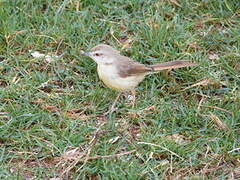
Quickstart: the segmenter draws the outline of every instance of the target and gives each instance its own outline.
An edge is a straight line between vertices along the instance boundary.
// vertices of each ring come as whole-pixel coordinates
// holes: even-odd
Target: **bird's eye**
[[[97,53],[94,55],[99,56],[100,56],[100,53]]]

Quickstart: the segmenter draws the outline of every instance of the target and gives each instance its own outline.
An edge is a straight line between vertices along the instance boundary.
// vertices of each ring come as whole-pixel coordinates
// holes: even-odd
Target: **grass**
[[[87,0],[82,1],[70,0],[12,1],[0,0],[0,147],[0,179],[46,179],[57,177],[68,179],[179,179],[183,178],[196,179],[214,179],[239,178],[240,158],[240,128],[240,65],[240,30],[240,4],[238,0],[231,0],[216,1],[212,0],[152,1],[123,0],[113,1]],[[122,51],[126,55],[145,64],[151,64],[178,59],[187,59],[198,63],[197,67],[177,69],[169,74],[160,73],[147,77],[137,89],[137,104],[133,109],[123,96],[118,104],[118,110],[107,118],[102,117],[118,93],[104,87],[98,78],[96,72],[96,66],[90,59],[80,56],[80,50],[87,50],[100,43],[107,43]],[[37,51],[47,54],[58,55],[61,57],[48,64],[43,58],[32,58],[30,51]]]

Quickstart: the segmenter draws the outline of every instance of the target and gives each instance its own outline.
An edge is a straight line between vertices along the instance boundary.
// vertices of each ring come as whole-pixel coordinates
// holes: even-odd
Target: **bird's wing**
[[[120,77],[125,78],[125,77],[137,75],[142,74],[147,74],[147,73],[152,71],[153,70],[152,68],[138,62],[132,60],[127,57],[123,56],[121,56],[121,61],[118,61],[117,64],[119,72]]]

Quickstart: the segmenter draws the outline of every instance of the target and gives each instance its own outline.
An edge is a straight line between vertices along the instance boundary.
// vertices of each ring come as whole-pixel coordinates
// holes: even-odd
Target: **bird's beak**
[[[81,51],[81,55],[86,56],[90,56],[90,52],[87,52]]]

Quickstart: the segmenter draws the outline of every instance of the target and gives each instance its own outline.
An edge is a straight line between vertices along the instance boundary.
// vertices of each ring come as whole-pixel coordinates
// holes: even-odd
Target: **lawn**
[[[234,0],[82,0],[0,0],[0,163],[0,179],[134,179],[240,179],[240,0]],[[154,64],[174,60],[188,60],[197,63],[197,66],[164,72],[148,76],[137,88],[136,106],[132,108],[126,93],[117,104],[118,110],[108,116],[103,116],[115,99],[117,92],[107,88],[98,78],[95,63],[89,58],[80,55],[81,50],[87,50],[101,43],[108,44],[121,51],[121,53],[145,64]],[[42,53],[49,57],[35,57],[34,53]]]

